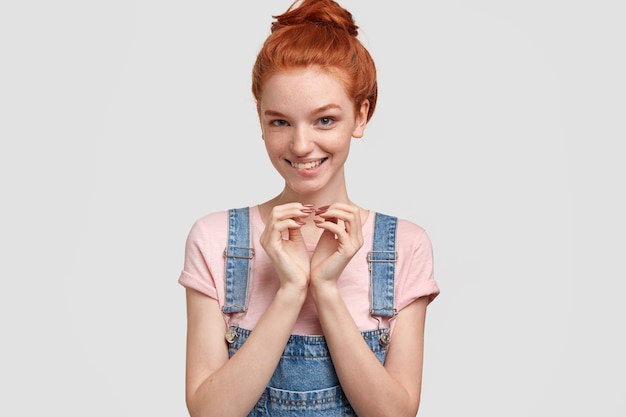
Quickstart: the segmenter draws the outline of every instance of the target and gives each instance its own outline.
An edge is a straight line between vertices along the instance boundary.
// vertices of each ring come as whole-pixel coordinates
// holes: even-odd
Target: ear
[[[367,118],[369,110],[369,104],[370,106],[369,100],[365,100],[361,105],[358,111],[356,116],[355,125],[354,129],[352,133],[352,137],[356,138],[360,138],[363,136],[364,132],[367,122]]]

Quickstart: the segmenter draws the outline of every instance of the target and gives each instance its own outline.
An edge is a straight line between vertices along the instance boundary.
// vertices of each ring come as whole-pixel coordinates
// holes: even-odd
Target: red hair
[[[352,98],[357,112],[364,100],[369,100],[368,122],[375,108],[378,94],[375,64],[368,51],[357,38],[358,30],[351,13],[332,0],[303,0],[297,8],[294,2],[284,14],[273,17],[277,20],[271,24],[271,32],[257,56],[252,75],[252,91],[259,109],[265,81],[274,74],[282,71],[311,66],[317,66],[338,76],[344,85],[347,94]]]

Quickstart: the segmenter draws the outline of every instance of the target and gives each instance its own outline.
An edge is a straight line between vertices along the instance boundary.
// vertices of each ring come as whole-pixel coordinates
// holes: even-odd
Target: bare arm
[[[339,380],[348,399],[358,415],[362,417],[404,416],[413,417],[417,414],[420,400],[423,358],[423,342],[427,297],[420,298],[399,312],[395,325],[394,333],[389,346],[384,367],[377,359],[365,342],[336,288],[327,288],[316,291],[315,300],[322,307],[318,308],[320,320]]]
[[[279,361],[305,299],[310,271],[309,256],[299,230],[301,224],[295,219],[307,215],[305,206],[294,203],[274,210],[261,237],[261,243],[274,265],[280,281],[280,287],[271,303],[243,345],[232,358],[228,359],[228,347],[224,337],[226,328],[221,310],[217,301],[191,289],[187,289],[187,318],[188,322],[186,380],[186,396],[188,409],[192,417],[225,416],[245,416],[250,412],[264,391]],[[284,232],[289,234],[289,240],[281,238]]]
[[[246,342],[229,361],[228,356],[228,347],[223,336],[226,330],[221,311],[216,301],[194,290],[187,289],[188,321],[186,381],[187,406],[192,417],[217,416],[246,416],[258,400],[270,379],[286,344],[304,299],[304,294],[288,294],[288,290],[280,290]]]
[[[325,230],[320,239],[312,259],[310,292],[316,305],[321,325],[342,387],[348,399],[359,416],[402,416],[415,417],[419,406],[422,372],[424,326],[428,298],[420,298],[400,311],[396,319],[394,332],[387,354],[384,367],[377,359],[365,342],[338,290],[337,281],[348,263],[362,245],[360,210],[352,205],[334,204],[326,211],[316,213],[325,220],[317,225]]]

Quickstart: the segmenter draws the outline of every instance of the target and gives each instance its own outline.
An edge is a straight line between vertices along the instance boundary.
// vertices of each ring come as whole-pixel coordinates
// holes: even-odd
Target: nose
[[[312,136],[312,132],[308,131],[305,127],[295,127],[293,130],[293,135],[291,139],[290,147],[292,152],[297,156],[304,156],[308,154],[314,150],[315,144]]]

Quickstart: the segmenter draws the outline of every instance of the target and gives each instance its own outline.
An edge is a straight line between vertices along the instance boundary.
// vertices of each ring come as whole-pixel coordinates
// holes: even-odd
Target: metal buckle
[[[389,331],[384,331],[379,337],[379,343],[382,347],[386,348],[390,343],[391,337],[389,333]],[[376,316],[372,315],[372,316],[377,322],[377,330],[380,331],[380,327],[381,323],[380,319]]]
[[[368,268],[371,272],[372,263],[393,262],[397,262],[398,256],[398,251],[371,251],[367,253]]]
[[[379,338],[379,343],[382,347],[386,347],[389,345],[390,341],[390,334],[387,332],[385,332],[381,334]]]
[[[230,344],[234,343],[238,336],[238,335],[234,329],[233,328],[229,328],[226,333],[225,336],[226,341]]]
[[[226,257],[244,259],[252,259],[255,253],[254,248],[243,247],[233,246],[228,246],[224,249],[223,256]]]

